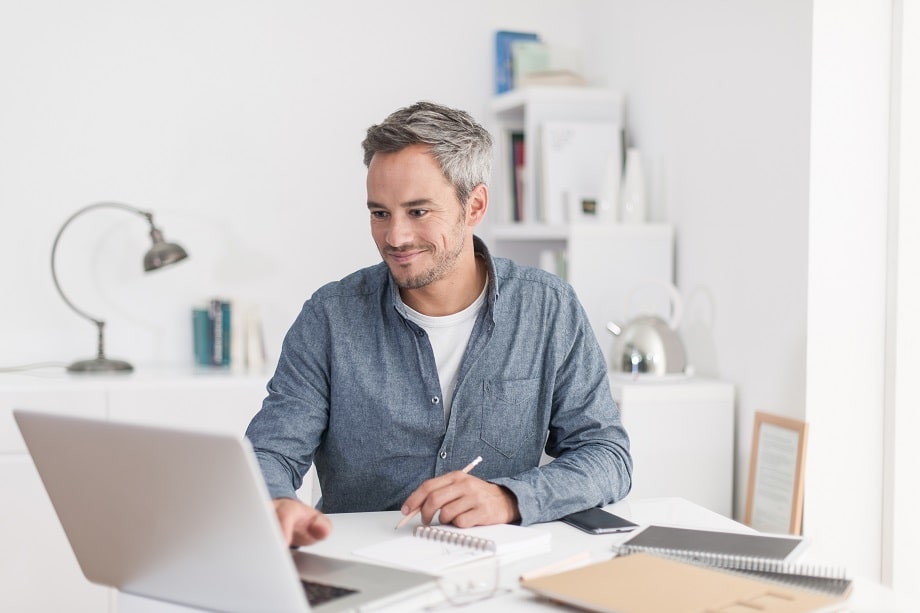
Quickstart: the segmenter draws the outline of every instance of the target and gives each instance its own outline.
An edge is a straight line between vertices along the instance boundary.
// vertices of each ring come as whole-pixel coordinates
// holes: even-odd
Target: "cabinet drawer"
[[[106,393],[101,389],[20,389],[4,390],[0,389],[0,453],[26,453],[26,448],[12,414],[13,409],[21,409],[65,413],[70,415],[103,418],[106,414]]]

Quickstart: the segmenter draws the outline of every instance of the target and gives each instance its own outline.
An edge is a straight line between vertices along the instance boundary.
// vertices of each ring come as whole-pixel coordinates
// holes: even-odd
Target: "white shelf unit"
[[[692,377],[684,379],[657,379],[644,377],[634,380],[627,376],[611,374],[611,391],[621,410],[623,422],[631,440],[631,452],[634,460],[633,487],[627,499],[670,497],[685,498],[724,516],[732,518],[734,465],[734,385],[723,381]]]
[[[225,371],[183,371],[153,372],[139,371],[130,375],[32,376],[19,374],[0,375],[0,501],[0,544],[0,576],[4,585],[0,592],[0,611],[34,612],[57,611],[97,613],[116,610],[113,590],[87,582],[80,569],[12,416],[12,409],[28,409],[173,427],[201,429],[242,435],[266,394],[267,375],[234,375]],[[310,490],[301,490],[301,495],[311,497]]]
[[[667,316],[670,306],[663,291],[650,301],[630,306],[628,299],[634,288],[674,282],[674,229],[667,224],[618,224],[608,220],[594,220],[554,225],[533,222],[514,222],[512,214],[512,184],[511,133],[525,133],[524,209],[531,212],[538,209],[540,176],[539,141],[541,123],[548,121],[611,121],[624,125],[623,96],[620,92],[605,89],[569,87],[527,87],[494,97],[489,108],[490,127],[496,143],[495,177],[492,183],[493,209],[482,232],[495,255],[510,258],[522,264],[543,268],[560,275],[572,285],[585,309],[608,363],[613,339],[606,330],[607,321],[623,322],[640,313],[650,312]]]
[[[518,131],[524,133],[523,208],[525,212],[524,223],[537,223],[536,212],[540,207],[540,126],[546,121],[611,121],[624,126],[624,95],[617,91],[598,88],[536,86],[513,90],[492,99],[489,109],[490,130],[495,141],[496,163],[492,184],[494,204],[499,213],[493,217],[503,223],[512,223],[513,179],[511,134]]]

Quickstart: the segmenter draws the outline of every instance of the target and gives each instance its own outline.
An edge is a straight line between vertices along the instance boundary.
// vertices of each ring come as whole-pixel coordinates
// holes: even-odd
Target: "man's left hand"
[[[454,471],[444,475],[425,481],[407,498],[402,507],[403,516],[419,510],[423,524],[429,525],[438,513],[441,523],[464,527],[514,522],[520,519],[516,498],[509,490],[501,486],[493,484],[461,471]]]

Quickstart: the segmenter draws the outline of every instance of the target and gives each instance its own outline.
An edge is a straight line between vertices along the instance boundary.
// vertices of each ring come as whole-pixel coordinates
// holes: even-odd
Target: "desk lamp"
[[[152,213],[119,202],[100,202],[85,206],[77,211],[66,220],[58,232],[54,240],[51,253],[51,271],[55,287],[63,300],[74,312],[96,325],[98,332],[98,348],[96,357],[74,362],[67,367],[68,372],[79,373],[130,372],[134,369],[131,364],[125,361],[106,358],[104,350],[104,320],[93,317],[73,304],[64,293],[58,281],[55,262],[55,256],[59,241],[64,231],[75,218],[91,210],[102,208],[115,208],[138,214],[146,218],[150,226],[150,234],[153,244],[144,257],[144,271],[149,272],[173,264],[187,258],[187,252],[180,245],[165,241],[161,232],[154,224]]]

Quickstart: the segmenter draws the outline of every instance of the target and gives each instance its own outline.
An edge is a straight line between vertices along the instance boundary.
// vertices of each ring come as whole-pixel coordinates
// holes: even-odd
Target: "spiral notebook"
[[[614,548],[620,554],[644,552],[695,564],[723,569],[754,576],[771,581],[836,595],[847,595],[851,588],[851,581],[842,568],[809,564],[796,564],[791,562],[800,552],[804,544],[803,538],[797,536],[720,532],[651,525]]]
[[[451,526],[417,526],[410,535],[395,538],[355,550],[354,554],[393,566],[437,573],[455,566],[494,556],[501,562],[549,551],[552,535],[542,529],[506,524],[459,528]]]

